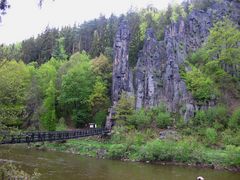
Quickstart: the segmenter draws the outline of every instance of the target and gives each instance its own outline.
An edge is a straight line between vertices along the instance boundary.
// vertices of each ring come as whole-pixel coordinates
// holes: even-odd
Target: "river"
[[[201,175],[207,180],[240,180],[240,173],[236,173],[220,170],[202,169],[186,167],[163,165],[157,165],[140,163],[124,162],[119,161],[98,159],[80,156],[66,153],[29,149],[22,145],[12,145],[10,146],[0,145],[0,160],[12,160],[24,170],[29,173],[32,173],[34,169],[38,169],[38,172],[41,173],[41,180],[195,180],[197,176]]]

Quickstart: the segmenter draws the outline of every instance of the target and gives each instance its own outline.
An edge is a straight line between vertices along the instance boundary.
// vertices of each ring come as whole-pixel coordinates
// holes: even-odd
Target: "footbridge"
[[[40,131],[36,132],[26,132],[15,135],[12,135],[8,133],[0,133],[0,144],[8,144],[27,143],[43,142],[48,141],[60,141],[70,139],[75,139],[79,138],[84,137],[99,135],[105,135],[109,133],[111,131],[110,130],[103,128],[94,128],[90,129],[83,129],[64,131],[54,131],[44,132]]]

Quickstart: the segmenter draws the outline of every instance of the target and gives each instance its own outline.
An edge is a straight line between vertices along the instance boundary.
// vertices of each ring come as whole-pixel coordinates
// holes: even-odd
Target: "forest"
[[[0,45],[0,130],[9,131],[13,133],[29,130],[44,130],[51,131],[68,129],[83,128],[87,123],[94,122],[100,127],[104,127],[108,110],[112,103],[112,75],[114,51],[114,39],[120,23],[123,19],[127,20],[130,29],[129,58],[130,69],[135,70],[140,50],[143,48],[146,30],[150,27],[154,30],[158,41],[164,40],[165,29],[181,19],[185,20],[192,11],[205,11],[215,3],[222,2],[221,0],[192,0],[177,4],[169,5],[166,10],[158,10],[152,6],[139,10],[130,9],[127,13],[120,16],[111,15],[108,19],[102,15],[96,19],[79,24],[63,27],[59,29],[46,27],[45,31],[38,35],[14,44],[6,45]],[[113,135],[109,141],[90,140],[82,141],[70,141],[65,144],[50,144],[46,146],[60,150],[66,150],[70,147],[81,153],[96,156],[96,149],[103,148],[107,149],[107,157],[115,159],[127,159],[149,161],[169,161],[213,164],[223,166],[240,167],[240,79],[240,34],[239,25],[228,17],[224,17],[221,21],[214,22],[206,39],[199,49],[193,52],[189,52],[186,59],[180,69],[181,78],[185,83],[194,100],[199,106],[211,101],[215,102],[214,107],[194,111],[194,115],[187,123],[179,113],[168,111],[164,104],[150,108],[135,109],[135,98],[129,96],[123,92],[117,105],[115,117],[117,126],[113,128]],[[170,135],[164,135],[165,141],[159,141],[159,131],[170,131]],[[83,144],[92,147],[92,151],[80,148]]]

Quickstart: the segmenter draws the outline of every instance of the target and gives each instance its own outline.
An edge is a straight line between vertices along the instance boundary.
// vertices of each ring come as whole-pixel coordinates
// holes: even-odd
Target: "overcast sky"
[[[107,17],[112,13],[116,15],[127,12],[131,6],[135,8],[141,8],[145,7],[150,4],[159,9],[163,9],[167,7],[168,3],[172,3],[174,2],[178,3],[183,0],[83,0],[54,0],[56,1],[48,0],[44,0],[44,3],[41,9],[37,5],[38,0],[8,0],[11,7],[7,12],[7,14],[2,17],[2,23],[0,23],[0,44],[5,43],[7,44],[21,41],[30,37],[35,36],[40,33],[43,32],[46,26],[55,27],[60,27],[66,25],[72,25],[75,23],[81,23],[87,20],[97,18],[101,13]]]

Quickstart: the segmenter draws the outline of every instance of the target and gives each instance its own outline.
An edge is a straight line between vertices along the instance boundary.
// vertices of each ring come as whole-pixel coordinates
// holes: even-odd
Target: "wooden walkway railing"
[[[70,139],[74,139],[78,138],[83,137],[98,135],[102,135],[106,134],[110,132],[110,130],[102,128],[97,128],[99,129],[86,129],[67,131],[61,131],[41,132],[30,132],[22,133],[18,135],[12,135],[5,133],[0,135],[0,144],[8,144],[27,143],[41,142],[48,141],[57,141]]]

